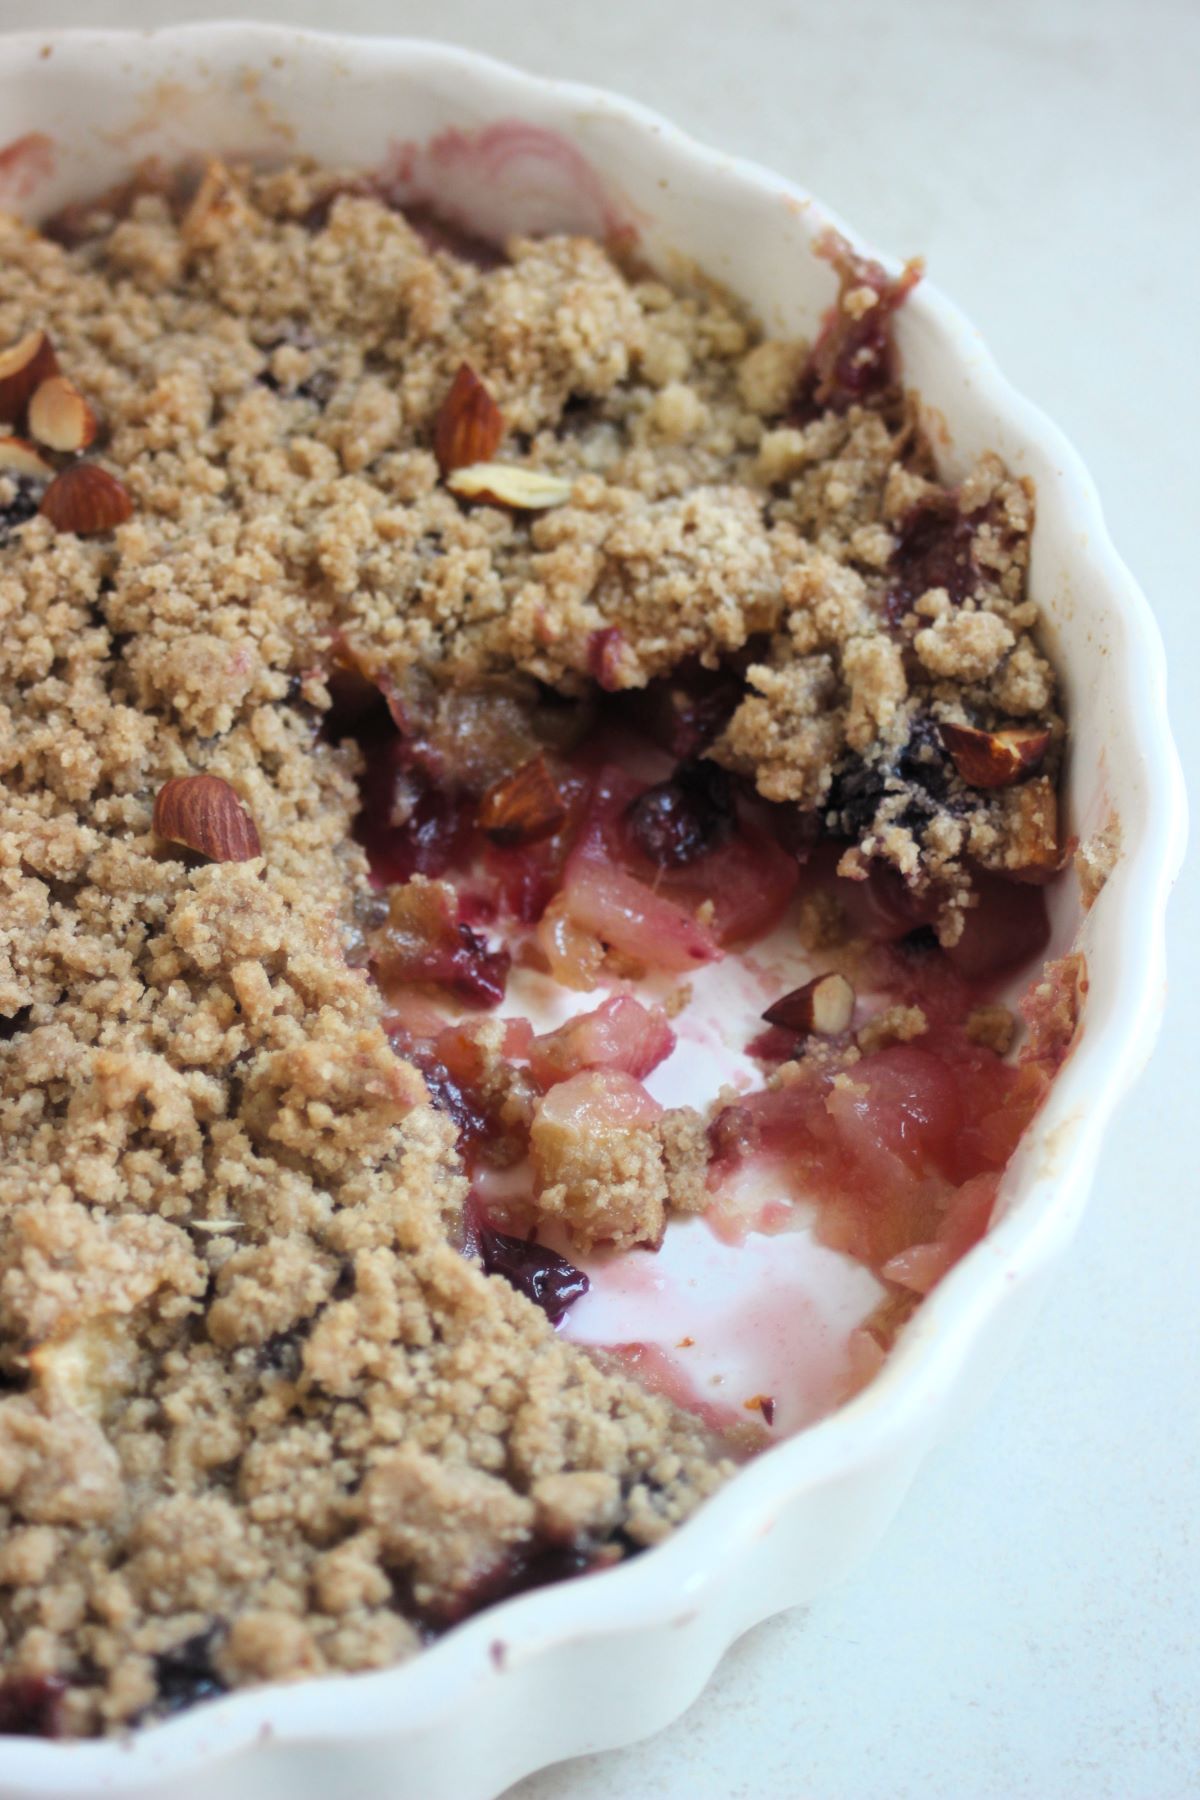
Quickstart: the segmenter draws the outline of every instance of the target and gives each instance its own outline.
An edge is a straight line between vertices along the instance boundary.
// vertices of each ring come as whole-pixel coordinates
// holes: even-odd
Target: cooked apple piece
[[[530,1135],[538,1215],[563,1221],[582,1247],[603,1243],[621,1248],[658,1245],[664,1229],[667,1186],[662,1149],[655,1127],[663,1112],[638,1081],[615,1069],[584,1072],[552,1087],[535,1108]]]

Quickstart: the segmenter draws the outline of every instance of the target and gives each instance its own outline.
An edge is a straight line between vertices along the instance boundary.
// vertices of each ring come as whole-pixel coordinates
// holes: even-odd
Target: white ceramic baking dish
[[[2,1800],[88,1795],[287,1800],[487,1800],[523,1774],[557,1759],[626,1742],[661,1727],[690,1703],[733,1638],[759,1619],[810,1598],[842,1576],[880,1537],[926,1450],[989,1389],[1041,1298],[1077,1227],[1109,1115],[1144,1064],[1159,1024],[1164,990],[1164,908],[1182,854],[1185,813],[1181,775],[1165,718],[1163,645],[1146,602],[1109,541],[1092,481],[1060,433],[1001,377],[974,329],[926,282],[901,313],[899,337],[906,379],[921,394],[947,473],[989,448],[1037,484],[1038,512],[1031,579],[1065,683],[1074,736],[1067,783],[1070,828],[1084,836],[1116,814],[1123,834],[1120,862],[1080,931],[1092,978],[1082,1038],[1008,1174],[999,1224],[922,1307],[880,1377],[851,1405],[749,1465],[668,1543],[615,1571],[515,1599],[465,1624],[413,1663],[390,1672],[238,1693],[121,1743],[0,1743]],[[811,247],[830,214],[784,178],[701,146],[640,106],[583,87],[539,80],[470,53],[420,43],[342,38],[230,23],[144,34],[52,33],[0,39],[0,202],[36,216],[118,179],[139,159],[208,152],[269,158],[300,152],[343,164],[386,165],[408,192],[492,237],[512,228],[627,232],[653,261],[680,253],[738,291],[771,330],[810,331],[832,294],[833,276]],[[1054,891],[1057,945],[1080,929],[1079,900],[1067,882]]]

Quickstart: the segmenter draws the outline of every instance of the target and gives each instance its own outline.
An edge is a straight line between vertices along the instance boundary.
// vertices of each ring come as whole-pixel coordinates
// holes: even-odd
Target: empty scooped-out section
[[[572,1340],[617,1353],[638,1379],[701,1413],[715,1429],[752,1420],[777,1436],[802,1428],[843,1402],[871,1376],[911,1307],[982,1234],[993,1207],[999,1172],[1048,1083],[1044,1070],[1013,1070],[956,1034],[970,1000],[992,994],[997,982],[963,980],[941,954],[861,945],[849,953],[858,967],[854,1012],[867,1056],[829,1090],[806,1079],[771,1087],[763,1014],[830,966],[830,953],[805,948],[800,898],[766,937],[701,966],[690,977],[672,1023],[675,1046],[645,1078],[645,1091],[662,1107],[714,1108],[717,1153],[709,1172],[709,1204],[702,1217],[670,1217],[658,1248],[580,1250],[563,1230],[543,1226],[537,1235],[588,1275],[591,1290],[564,1315],[559,1328]],[[651,1005],[681,998],[677,976],[660,974],[582,993],[516,963],[502,1011],[548,1033],[620,991]],[[914,1044],[872,1049],[869,1022],[897,998],[899,979],[928,1006],[932,1036],[923,1030]],[[532,1171],[523,1163],[476,1183],[483,1204],[511,1208],[531,1192]]]
[[[623,1350],[633,1372],[721,1426],[753,1420],[783,1435],[814,1422],[844,1397],[856,1378],[851,1336],[883,1298],[884,1288],[861,1263],[818,1244],[806,1222],[776,1236],[751,1231],[736,1245],[721,1239],[702,1218],[672,1223],[658,1252],[635,1251],[576,1259],[590,1277],[591,1289],[565,1318],[563,1333],[577,1343]]]
[[[862,1264],[817,1242],[810,1215],[781,1171],[773,1191],[756,1171],[722,1190],[720,1216],[672,1220],[659,1249],[580,1254],[555,1234],[550,1241],[588,1275],[591,1290],[565,1315],[560,1330],[574,1342],[616,1351],[638,1379],[698,1411],[716,1428],[753,1422],[783,1436],[816,1420],[846,1396],[856,1377],[850,1337],[883,1299],[885,1288]],[[762,1086],[762,1067],[744,1048],[761,1030],[761,1014],[774,999],[807,981],[820,967],[800,941],[793,908],[783,922],[756,946],[696,970],[688,1003],[673,1021],[676,1048],[645,1080],[646,1089],[661,1105],[705,1107],[722,1092],[746,1093]],[[514,968],[502,1014],[530,1019],[537,1032],[553,1030],[567,1018],[596,1006],[603,994],[570,991],[534,971]],[[673,983],[661,976],[636,985],[645,1000],[661,999]],[[501,1189],[511,1197],[529,1177],[525,1171],[506,1171]],[[769,1232],[753,1228],[749,1221],[780,1227]]]

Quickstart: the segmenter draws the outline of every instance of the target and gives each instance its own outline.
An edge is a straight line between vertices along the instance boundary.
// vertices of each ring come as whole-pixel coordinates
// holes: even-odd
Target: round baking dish
[[[691,1702],[731,1640],[760,1618],[809,1599],[843,1575],[879,1538],[929,1445],[988,1392],[1045,1291],[1077,1227],[1110,1113],[1145,1063],[1161,1018],[1166,896],[1182,857],[1185,811],[1180,766],[1166,725],[1164,651],[1148,605],[1109,541],[1092,481],[1062,435],[1003,379],[971,325],[926,282],[901,313],[898,337],[906,382],[917,391],[947,475],[989,448],[1036,485],[1038,509],[1030,580],[1066,690],[1073,735],[1066,796],[1069,829],[1083,837],[1116,819],[1122,843],[1116,870],[1086,917],[1071,882],[1054,889],[1055,954],[1075,940],[1087,956],[1091,984],[1081,1038],[1008,1172],[998,1224],[917,1313],[879,1378],[852,1404],[746,1467],[667,1543],[618,1570],[513,1599],[460,1627],[415,1661],[389,1672],[234,1693],[126,1741],[72,1744],[6,1739],[0,1749],[0,1800],[50,1800],[50,1796],[208,1796],[218,1780],[225,1799],[487,1800],[526,1772],[561,1758],[626,1742],[661,1727]],[[736,291],[772,331],[811,332],[835,285],[812,245],[829,223],[859,241],[812,198],[777,175],[703,147],[640,106],[581,86],[544,81],[463,51],[417,42],[344,38],[225,23],[151,33],[52,33],[0,39],[0,202],[34,217],[116,180],[145,157],[311,155],[328,162],[384,167],[402,191],[489,235],[561,228],[625,237],[661,266],[681,255]]]

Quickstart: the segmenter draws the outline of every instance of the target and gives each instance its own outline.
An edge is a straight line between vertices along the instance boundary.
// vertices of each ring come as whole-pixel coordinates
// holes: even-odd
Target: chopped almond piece
[[[77,452],[87,448],[96,437],[97,419],[87,401],[71,382],[61,375],[55,375],[40,384],[29,403],[29,429],[34,438],[51,449],[62,452]]]
[[[18,477],[24,476],[48,481],[55,473],[53,466],[42,457],[36,446],[24,438],[13,436],[0,437],[0,472]]]
[[[434,451],[440,470],[444,476],[458,469],[490,461],[504,436],[505,426],[503,416],[488,390],[468,363],[462,362],[437,416],[434,429]]]
[[[60,471],[45,492],[39,509],[59,531],[72,532],[80,536],[100,535],[127,521],[132,515],[132,500],[122,482],[97,464],[80,462],[68,466]]]
[[[546,510],[566,503],[571,497],[572,483],[561,477],[519,466],[490,462],[482,462],[453,471],[447,478],[447,486],[460,497],[530,511]]]
[[[207,856],[218,863],[247,861],[262,854],[258,830],[232,786],[223,779],[207,773],[174,778],[163,786],[155,801],[153,821],[156,834]]]
[[[1043,760],[1050,743],[1050,732],[1044,729],[1016,728],[992,732],[964,725],[946,722],[939,727],[942,740],[963,780],[970,786],[987,789],[1007,786],[1034,772]]]
[[[853,1015],[855,996],[851,983],[841,974],[829,973],[818,977],[781,998],[761,1015],[766,1022],[805,1035],[836,1036],[848,1029]]]
[[[16,425],[22,421],[31,396],[37,387],[57,373],[58,364],[50,338],[44,330],[37,329],[27,334],[16,343],[0,353],[0,418]]]

